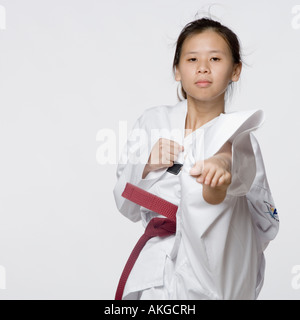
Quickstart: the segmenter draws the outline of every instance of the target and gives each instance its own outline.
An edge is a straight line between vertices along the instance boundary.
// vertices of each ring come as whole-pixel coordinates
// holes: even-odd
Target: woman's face
[[[241,64],[234,64],[233,61],[231,52],[226,42],[219,34],[212,30],[207,30],[203,32],[189,37],[184,41],[181,53],[179,64],[176,68],[175,77],[176,81],[180,81],[187,95],[199,101],[211,101],[217,98],[224,98],[225,92],[228,86],[231,81],[238,81],[241,70]]]

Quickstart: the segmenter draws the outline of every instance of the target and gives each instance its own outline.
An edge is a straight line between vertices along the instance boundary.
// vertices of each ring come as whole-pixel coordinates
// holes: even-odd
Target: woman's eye
[[[188,60],[188,61],[192,61],[192,62],[196,61],[196,58],[191,58],[189,59]]]
[[[214,61],[220,61],[220,59],[216,57],[212,57],[211,60]]]

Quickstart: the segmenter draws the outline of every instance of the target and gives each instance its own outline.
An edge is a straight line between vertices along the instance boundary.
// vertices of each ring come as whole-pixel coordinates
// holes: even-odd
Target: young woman
[[[174,106],[160,106],[147,109],[137,120],[121,156],[117,171],[118,180],[114,189],[115,200],[119,211],[133,221],[142,220],[146,230],[129,259],[121,277],[115,299],[256,299],[263,284],[265,263],[263,251],[278,232],[278,218],[268,183],[262,158],[258,143],[252,132],[263,123],[263,114],[262,110],[254,110],[225,113],[225,94],[232,83],[239,81],[242,65],[238,38],[232,31],[218,22],[207,18],[203,18],[187,24],[179,36],[173,64],[175,80],[181,83],[183,99]]]

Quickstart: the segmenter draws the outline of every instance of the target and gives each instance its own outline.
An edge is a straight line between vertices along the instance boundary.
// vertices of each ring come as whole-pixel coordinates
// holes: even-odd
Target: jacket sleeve
[[[249,191],[252,185],[255,178],[257,169],[256,164],[256,153],[253,147],[252,139],[253,135],[253,131],[257,130],[262,124],[264,120],[264,116],[262,111],[260,109],[260,113],[256,112],[257,116],[252,116],[247,119],[238,130],[235,131],[229,140],[232,144],[232,168],[231,166],[232,181],[227,193],[234,196],[242,196],[246,195]]]
[[[151,172],[143,179],[142,176],[144,168],[147,162],[154,143],[151,140],[149,126],[147,128],[148,116],[146,111],[143,115],[141,115],[135,123],[129,135],[126,143],[122,150],[116,172],[117,181],[113,191],[116,204],[119,211],[125,216],[134,222],[141,220],[140,206],[122,197],[122,193],[127,183],[131,183],[147,191],[162,175],[166,170],[162,169]]]
[[[228,195],[239,196],[246,196],[250,213],[263,250],[265,249],[270,241],[274,239],[278,231],[279,223],[277,212],[267,179],[265,168],[261,151],[258,142],[253,133],[249,131],[245,131],[236,136],[232,142],[232,182],[228,190]]]
[[[266,172],[261,151],[258,142],[252,132],[261,126],[264,119],[263,114],[255,113],[259,116],[252,116],[247,119],[239,129],[235,131],[228,140],[232,143],[232,182],[228,189],[227,194],[233,196],[241,197],[246,196],[250,213],[262,246],[262,251],[266,248],[269,242],[274,239],[278,231],[279,223],[277,212],[267,179]]]
[[[266,172],[261,151],[257,140],[252,133],[250,137],[255,156],[256,166],[256,174],[253,182],[250,189],[246,195],[248,201],[248,205],[252,218],[254,224],[258,235],[261,241],[262,246],[262,250],[265,250],[269,242],[274,239],[278,232],[279,226],[279,220],[278,215],[270,189],[267,179]]]

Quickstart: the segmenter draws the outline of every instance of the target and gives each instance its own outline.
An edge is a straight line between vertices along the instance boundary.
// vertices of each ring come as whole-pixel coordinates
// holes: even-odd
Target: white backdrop
[[[176,92],[177,84],[173,78],[171,69],[176,40],[182,28],[195,17],[196,12],[208,9],[209,1],[189,0],[42,0],[0,0],[0,233],[0,299],[113,299],[117,283],[126,259],[143,230],[140,223],[134,224],[117,212],[112,191],[116,181],[116,163],[101,165],[96,156],[101,142],[96,139],[98,133],[105,128],[117,134],[117,149],[122,145],[118,137],[120,121],[127,121],[129,130],[139,115],[148,107],[165,104],[177,104]],[[219,0],[210,12],[235,31],[241,40],[245,63],[240,82],[230,106],[231,110],[261,108],[265,111],[266,123],[257,133],[265,160],[269,181],[281,220],[279,235],[266,250],[267,265],[265,283],[259,299],[300,299],[300,279],[293,273],[300,264],[300,243],[299,174],[300,152],[298,147],[300,106],[300,19],[299,0],[257,0],[253,1]]]

